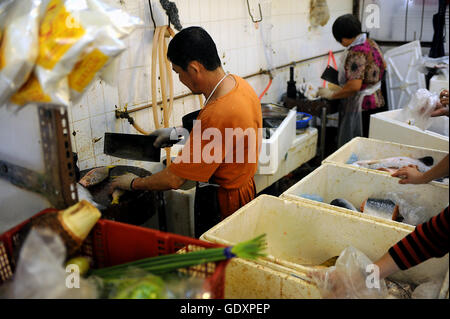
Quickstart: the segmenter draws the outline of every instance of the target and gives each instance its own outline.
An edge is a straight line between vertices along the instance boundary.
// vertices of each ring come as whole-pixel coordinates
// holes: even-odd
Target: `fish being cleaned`
[[[357,161],[352,164],[353,165],[360,167],[371,169],[387,171],[391,172],[394,168],[394,170],[410,165],[416,165],[419,171],[423,173],[430,169],[434,162],[433,158],[430,156],[426,156],[426,157],[415,159],[408,157],[392,157],[383,159],[371,160],[367,160]]]
[[[102,167],[94,168],[87,173],[80,179],[79,183],[85,187],[90,187],[100,183],[106,179],[109,175],[110,169],[111,169],[116,166],[106,166]]]
[[[399,206],[392,201],[387,199],[369,198],[361,204],[361,212],[368,215],[393,220],[395,221],[398,220],[399,214]]]
[[[332,205],[345,208],[351,210],[359,212],[350,202],[346,200],[341,198],[337,198],[330,202],[330,205]]]
[[[112,194],[112,199],[111,203],[112,205],[116,205],[119,204],[119,200],[121,196],[125,193],[125,190],[119,189],[115,189]]]

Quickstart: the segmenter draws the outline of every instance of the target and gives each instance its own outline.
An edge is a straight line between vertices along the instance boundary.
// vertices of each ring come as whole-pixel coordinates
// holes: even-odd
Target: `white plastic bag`
[[[15,1],[12,5],[9,0],[0,5],[0,16],[1,20],[0,25],[0,106],[6,103],[14,93],[23,85],[30,75],[38,54],[39,8],[40,10],[41,0],[23,0]]]
[[[439,94],[431,92],[423,88],[416,91],[411,98],[407,106],[403,109],[402,113],[404,120],[422,129],[422,130],[426,130],[431,124],[431,113],[435,110],[436,106],[439,101]]]
[[[28,235],[21,249],[17,266],[13,278],[12,282],[8,282],[2,289],[1,297],[6,298],[33,299],[55,299],[68,298],[73,299],[77,298],[86,299],[97,298],[98,294],[97,287],[94,282],[86,279],[80,278],[78,289],[75,285],[66,284],[70,281],[69,274],[63,266],[66,256],[66,249],[60,237],[50,230],[45,228],[33,228]]]
[[[323,298],[352,299],[378,299],[387,297],[387,288],[384,280],[378,280],[375,273],[370,266],[372,262],[369,258],[360,251],[350,246],[344,249],[336,261],[336,265],[325,269],[313,270],[309,275],[315,282]]]

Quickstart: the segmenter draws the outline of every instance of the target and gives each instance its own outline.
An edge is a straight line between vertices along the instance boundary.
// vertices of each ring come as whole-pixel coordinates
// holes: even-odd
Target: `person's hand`
[[[328,88],[320,87],[317,94],[319,97],[323,97],[323,98],[331,100],[335,91],[331,90]]]
[[[416,165],[409,165],[399,169],[394,173],[390,176],[395,177],[399,177],[400,179],[399,184],[421,184],[425,183],[425,181],[423,177],[424,174],[418,171],[418,169]]]
[[[161,128],[156,130],[152,132],[149,136],[155,136],[156,138],[153,144],[154,147],[158,148],[162,148],[173,145],[174,144],[178,141],[178,135],[177,130],[174,126],[169,128]]]
[[[431,117],[444,116],[449,116],[449,91],[447,90],[443,90],[440,94],[440,100],[437,104],[435,110],[431,113]]]
[[[449,105],[449,91],[447,90],[443,90],[440,94],[440,102],[443,107],[448,107]]]
[[[115,189],[132,190],[132,183],[134,179],[140,177],[136,175],[131,173],[127,173],[125,174],[114,178],[110,185],[110,191],[108,192],[113,193]]]

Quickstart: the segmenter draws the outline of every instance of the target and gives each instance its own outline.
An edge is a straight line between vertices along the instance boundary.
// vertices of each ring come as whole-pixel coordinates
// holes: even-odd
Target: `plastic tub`
[[[308,127],[309,125],[310,120],[312,119],[312,115],[302,112],[297,112],[296,121],[296,129],[303,129]],[[302,118],[306,117],[306,119],[304,119]]]
[[[285,108],[276,106],[274,103],[273,107],[284,109],[286,112],[285,117],[279,126],[275,130],[268,139],[264,138],[262,140],[261,148],[259,156],[258,167],[256,174],[267,175],[273,174],[277,171],[279,164],[286,154],[291,146],[296,134],[296,111],[293,109],[289,110]]]
[[[449,152],[449,119],[447,116],[443,116],[432,118],[432,124],[427,130],[423,130],[400,120],[403,109],[390,111],[377,113],[372,115],[370,119],[369,136],[371,138],[399,143],[402,144],[429,148]]]
[[[380,159],[392,157],[402,156],[414,158],[421,158],[427,156],[433,157],[435,165],[445,157],[448,153],[441,150],[438,150],[407,145],[370,138],[355,137],[332,154],[325,159],[322,163],[331,163],[346,166],[365,171],[369,171],[379,173],[386,175],[391,175],[387,172],[385,172],[358,167],[347,163],[354,153],[358,160],[367,160]],[[443,183],[435,183],[441,185]]]
[[[412,231],[415,226],[386,219],[375,217],[337,206],[330,205],[329,203],[336,198],[343,198],[353,204],[355,208],[360,209],[361,205],[367,198],[372,197],[379,198],[385,196],[389,193],[398,193],[404,196],[414,198],[415,202],[424,208],[428,215],[423,217],[424,221],[440,213],[444,208],[448,206],[449,188],[447,187],[428,184],[421,185],[403,184],[398,184],[398,179],[393,177],[388,176],[367,171],[357,170],[347,167],[328,163],[323,165],[284,192],[281,197],[299,201],[338,211],[373,220],[382,221],[389,224],[398,226]],[[314,200],[302,197],[303,194],[319,196],[324,199],[322,203]]]
[[[241,262],[237,259],[227,265],[227,273],[231,272],[243,274],[236,279],[225,276],[225,291],[230,284],[236,290],[238,286],[247,291],[246,298],[267,298],[280,296],[279,285],[271,286],[272,280],[264,285],[265,290],[261,292],[261,281],[270,276],[279,276],[283,283],[288,282],[287,278],[294,277],[300,279],[294,283],[291,279],[290,283],[297,286],[298,298],[315,298],[320,295],[316,286],[304,278],[313,265],[319,264],[331,257],[339,255],[346,247],[353,246],[361,251],[374,261],[381,257],[389,248],[410,233],[411,229],[400,224],[396,225],[370,219],[365,219],[358,216],[307,204],[302,202],[288,200],[267,195],[261,195],[203,234],[200,238],[215,243],[231,245],[263,233],[267,234],[268,256],[255,261],[248,261],[240,264],[239,270],[235,264]],[[390,277],[390,279],[418,284],[426,281],[435,276],[443,279],[449,269],[448,254],[440,259],[434,258],[405,271],[400,271]],[[259,280],[252,279],[248,274],[256,272],[259,267]],[[262,267],[270,269],[273,273]]]
[[[97,223],[83,244],[81,250],[83,255],[92,257],[94,264],[94,268],[100,268],[112,266],[145,258],[174,253],[182,249],[186,252],[207,248],[218,247],[221,246],[196,239],[137,226],[101,219]],[[12,278],[16,262],[13,256],[13,252],[19,243],[20,230],[29,222],[29,219],[0,236],[0,284]],[[207,263],[188,268],[188,273],[201,278],[206,278],[205,285],[211,288],[212,298],[224,298],[224,278],[227,260],[214,263]],[[53,211],[55,209],[48,209],[34,216]]]

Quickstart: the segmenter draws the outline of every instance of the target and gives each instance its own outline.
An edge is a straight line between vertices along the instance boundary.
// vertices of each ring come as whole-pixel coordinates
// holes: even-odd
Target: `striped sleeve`
[[[401,240],[387,251],[400,269],[405,270],[421,263],[433,257],[442,257],[449,252],[449,207],[447,207],[438,215],[426,222],[417,226],[414,231]]]

